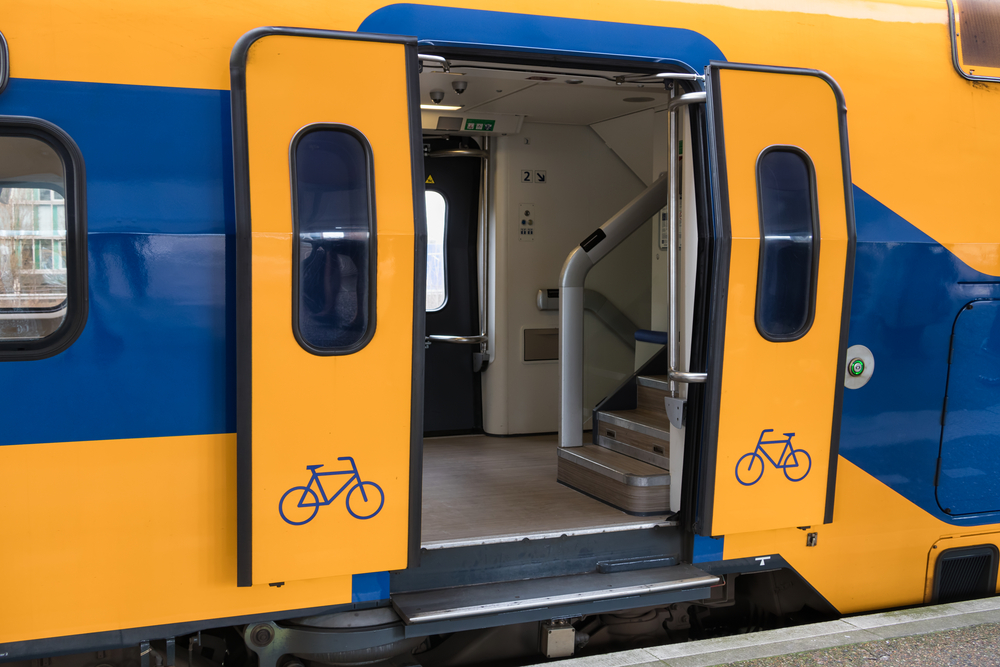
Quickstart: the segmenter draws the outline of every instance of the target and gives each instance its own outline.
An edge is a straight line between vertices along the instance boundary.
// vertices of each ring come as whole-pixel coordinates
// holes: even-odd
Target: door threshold
[[[555,539],[561,537],[567,537],[659,528],[675,527],[679,525],[679,521],[658,520],[653,520],[646,522],[614,525],[596,526],[567,530],[528,532],[450,540],[439,540],[423,542],[421,548],[427,550],[445,549],[506,543],[528,540],[536,540]]]

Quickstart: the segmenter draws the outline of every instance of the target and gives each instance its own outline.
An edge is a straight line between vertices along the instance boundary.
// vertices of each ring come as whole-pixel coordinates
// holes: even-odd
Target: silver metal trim
[[[660,439],[669,444],[669,432],[667,431],[608,412],[595,412],[595,419],[600,422],[628,429],[632,431]]]
[[[530,532],[526,533],[517,533],[479,538],[470,538],[454,540],[442,540],[422,543],[420,548],[430,550],[519,542],[525,540],[536,540],[555,539],[566,536],[578,536],[660,528],[676,527],[680,523],[676,521],[652,521],[644,520],[636,523],[599,526],[567,530]]]
[[[483,159],[489,159],[489,151],[477,149],[443,149],[445,150],[432,151],[424,154],[425,157],[436,158],[461,157],[473,157]]]
[[[707,373],[701,372],[691,372],[677,371],[670,369],[668,374],[671,379],[676,382],[688,383],[692,384],[697,383],[706,383],[708,377]]]
[[[668,104],[668,111],[673,111],[681,106],[685,106],[694,103],[704,103],[707,99],[707,93],[703,91],[699,91],[700,92],[687,93],[672,99]]]
[[[683,372],[678,369],[678,335],[677,326],[678,316],[677,243],[679,216],[680,175],[678,174],[679,166],[679,109],[689,104],[706,102],[707,96],[706,92],[696,92],[673,97],[668,106],[669,112],[670,189],[669,200],[669,273],[668,375],[670,382],[668,390],[672,395],[676,395],[676,383],[705,382],[708,374]]]
[[[602,435],[598,435],[596,444],[602,447],[644,462],[663,469],[669,471],[669,458],[664,455],[659,455],[629,444]]]
[[[641,487],[667,487],[670,483],[670,473],[650,475],[638,475],[626,473],[595,461],[579,453],[579,448],[558,448],[558,456],[587,469],[619,482],[628,486]]]
[[[704,75],[700,75],[695,73],[674,73],[667,72],[663,73],[654,74],[654,77],[663,80],[683,80],[704,82],[705,78]]]
[[[461,335],[447,335],[440,334],[436,335],[427,335],[426,341],[435,342],[461,344],[481,344],[487,342],[488,338],[484,335],[463,336]]]
[[[650,376],[637,376],[637,385],[661,391],[670,391],[671,387],[669,381],[659,379],[658,377]]]
[[[451,64],[445,57],[423,54],[418,54],[417,57],[419,61],[433,62],[442,66],[444,72],[450,72]]]
[[[595,573],[494,583],[400,594],[393,597],[394,607],[408,625],[563,605],[637,596],[670,591],[712,586],[720,582],[720,578],[691,565],[676,565],[667,567],[605,574]]]

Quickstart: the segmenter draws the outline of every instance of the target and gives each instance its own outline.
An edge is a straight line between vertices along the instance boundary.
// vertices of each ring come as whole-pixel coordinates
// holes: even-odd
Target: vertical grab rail
[[[706,101],[706,92],[694,92],[675,97],[670,104],[670,172],[662,174],[651,185],[600,227],[569,254],[561,270],[559,308],[560,418],[559,447],[582,447],[583,403],[583,374],[584,358],[583,345],[584,285],[587,274],[597,263],[667,204],[670,208],[670,312],[669,375],[672,390],[675,382],[695,383],[706,382],[707,374],[677,371],[676,310],[677,306],[676,249],[677,200],[678,132],[677,110],[682,106]]]
[[[707,97],[705,92],[695,92],[681,95],[672,99],[668,106],[669,120],[670,164],[669,227],[669,277],[668,374],[671,395],[676,395],[676,383],[704,383],[707,379],[707,373],[693,373],[678,370],[678,338],[677,321],[678,301],[677,276],[677,231],[679,218],[679,108],[694,103],[704,103]]]
[[[583,341],[584,285],[587,274],[595,265],[650,218],[663,208],[669,195],[670,174],[661,174],[658,179],[594,232],[570,253],[563,266],[560,277],[559,317],[560,414],[559,447],[582,447],[583,403],[583,370],[584,360]]]

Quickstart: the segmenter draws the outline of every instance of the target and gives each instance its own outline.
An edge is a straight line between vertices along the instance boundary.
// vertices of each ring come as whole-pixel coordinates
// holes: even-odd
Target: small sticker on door
[[[533,170],[521,170],[521,183],[529,183],[533,182]]]
[[[534,170],[534,179],[536,183],[544,184],[546,181],[546,171],[542,170]]]
[[[428,175],[425,181],[425,184],[434,184],[435,182],[432,176]]]

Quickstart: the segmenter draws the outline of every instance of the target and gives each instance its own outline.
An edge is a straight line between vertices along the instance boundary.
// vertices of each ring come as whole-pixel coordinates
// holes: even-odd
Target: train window
[[[373,337],[375,326],[375,220],[372,151],[366,138],[357,130],[344,125],[317,124],[301,129],[293,139],[291,150],[293,211],[293,330],[298,341],[309,352],[321,355],[348,354],[360,349]]]
[[[432,190],[426,190],[425,195],[427,226],[427,269],[426,292],[426,312],[441,310],[447,301],[447,288],[445,254],[445,237],[447,213],[447,203],[444,197],[440,192]]]
[[[1000,73],[1000,5],[994,0],[961,0],[951,9],[953,52],[955,63],[961,73],[969,78],[991,80],[996,81]]]
[[[787,146],[772,146],[762,152],[757,162],[757,180],[760,232],[761,236],[755,318],[757,329],[764,338],[777,342],[794,341],[804,336],[811,326],[815,309],[815,292],[819,245],[819,226],[814,169],[810,158],[798,148]]]
[[[0,118],[0,360],[37,359],[60,352],[77,337],[86,317],[86,241],[83,199],[83,163],[75,144],[58,128],[36,118]]]

